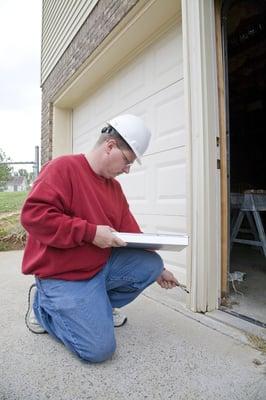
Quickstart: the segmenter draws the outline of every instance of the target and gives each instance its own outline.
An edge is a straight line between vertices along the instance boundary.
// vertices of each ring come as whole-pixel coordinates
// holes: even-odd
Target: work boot
[[[45,329],[40,325],[35,316],[33,306],[35,295],[37,288],[36,289],[36,284],[32,284],[29,289],[28,296],[28,308],[25,317],[25,321],[26,325],[30,331],[36,334],[41,334],[46,333]]]

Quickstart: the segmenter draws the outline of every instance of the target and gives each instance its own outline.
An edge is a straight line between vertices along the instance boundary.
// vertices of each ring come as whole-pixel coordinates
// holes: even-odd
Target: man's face
[[[125,173],[129,173],[130,168],[136,159],[135,154],[131,150],[127,149],[121,149],[118,145],[115,140],[111,139],[110,141],[106,142],[108,158],[108,161],[103,175],[107,178],[114,178],[119,175]]]

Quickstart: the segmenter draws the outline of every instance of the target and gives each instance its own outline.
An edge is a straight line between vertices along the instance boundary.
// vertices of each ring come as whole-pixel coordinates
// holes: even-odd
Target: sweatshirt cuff
[[[96,234],[97,225],[87,223],[85,235],[84,240],[85,242],[89,243],[93,242],[94,239]]]

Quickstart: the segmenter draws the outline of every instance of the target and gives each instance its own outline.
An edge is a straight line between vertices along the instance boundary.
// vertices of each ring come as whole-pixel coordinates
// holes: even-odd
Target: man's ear
[[[105,143],[105,150],[107,154],[110,154],[111,150],[115,147],[116,143],[114,139],[107,139]]]

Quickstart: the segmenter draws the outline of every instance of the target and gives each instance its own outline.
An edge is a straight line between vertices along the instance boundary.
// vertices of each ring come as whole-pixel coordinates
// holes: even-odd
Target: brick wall
[[[53,116],[53,99],[61,88],[84,63],[93,52],[109,34],[112,30],[124,17],[129,11],[139,0],[99,0],[99,1],[82,26],[54,68],[45,81],[42,86],[42,110],[41,139],[41,162],[42,164],[52,158],[52,138],[53,128],[52,124]]]

